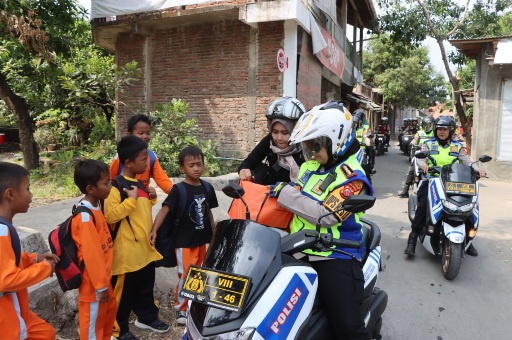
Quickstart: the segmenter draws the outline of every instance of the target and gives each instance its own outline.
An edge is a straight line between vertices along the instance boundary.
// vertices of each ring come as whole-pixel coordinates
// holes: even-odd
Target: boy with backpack
[[[137,317],[134,325],[139,328],[148,329],[158,333],[163,333],[169,331],[169,326],[158,318],[159,308],[155,305],[153,291],[155,280],[155,261],[163,258],[149,241],[149,235],[152,225],[152,207],[156,202],[156,197],[150,198],[148,191],[142,183],[136,179],[136,175],[144,173],[148,165],[148,146],[145,141],[132,135],[124,136],[119,142],[117,148],[119,160],[123,167],[121,174],[113,179],[113,187],[108,197],[105,201],[105,216],[108,223],[115,226],[113,231],[114,245],[114,259],[112,269],[114,291],[117,303],[117,313],[113,334],[116,338],[124,340],[138,339],[129,330],[129,317],[132,310]]]
[[[27,288],[53,275],[55,268],[55,263],[60,260],[55,254],[30,254],[21,251],[21,246],[18,234],[12,223],[13,218],[16,214],[27,212],[33,196],[30,191],[29,174],[27,170],[21,166],[13,163],[0,162],[0,294],[0,331],[2,339],[38,339],[42,340],[55,339],[56,331],[52,326],[40,318],[29,309],[29,297]]]
[[[193,145],[183,149],[179,154],[180,171],[185,174],[185,178],[182,182],[175,185],[163,203],[161,209],[157,214],[149,237],[152,244],[156,243],[157,233],[160,227],[170,229],[170,239],[174,243],[177,262],[178,282],[175,292],[176,300],[174,308],[176,313],[176,322],[185,325],[188,300],[179,296],[179,292],[184,283],[186,274],[190,265],[201,265],[206,255],[206,244],[210,242],[213,235],[213,227],[214,221],[211,209],[219,206],[216,195],[211,184],[200,178],[204,168],[204,156],[201,150]],[[179,212],[180,205],[184,207],[183,211]],[[169,213],[173,218],[165,218]]]
[[[71,235],[76,246],[78,263],[84,263],[81,284],[79,288],[79,296],[78,300],[80,339],[100,339],[109,340],[111,335],[116,313],[116,303],[111,282],[111,271],[113,259],[113,241],[100,202],[108,197],[112,187],[110,179],[109,168],[107,164],[96,160],[87,159],[78,162],[75,167],[74,176],[74,183],[84,195],[77,208],[82,210],[71,219]]]
[[[162,168],[157,157],[154,152],[148,149],[148,166],[144,172],[140,174],[137,174],[136,178],[141,181],[145,188],[148,189],[153,198],[156,193],[153,188],[149,186],[150,178],[153,178],[158,186],[167,194],[168,194],[173,184],[171,179],[170,179]],[[151,119],[146,115],[142,114],[138,114],[133,116],[128,120],[127,127],[129,134],[140,138],[149,144],[151,139]],[[116,176],[120,175],[123,167],[118,155],[116,155],[113,160],[110,166],[110,174],[111,178],[115,178]]]

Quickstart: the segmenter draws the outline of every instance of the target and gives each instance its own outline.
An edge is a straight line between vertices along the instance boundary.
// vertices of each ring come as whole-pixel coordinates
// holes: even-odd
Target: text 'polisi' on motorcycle
[[[430,167],[422,180],[428,180],[428,205],[426,223],[419,236],[421,243],[428,252],[434,255],[441,255],[442,273],[446,279],[451,280],[458,275],[465,252],[473,241],[477,233],[479,222],[479,204],[478,200],[479,188],[478,180],[480,175],[472,166],[475,162],[470,165],[460,164],[461,163]],[[409,220],[413,221],[417,204],[417,196],[413,194],[409,199],[408,210]],[[420,150],[414,157],[421,159],[428,157],[428,153]],[[490,156],[483,155],[477,160],[483,163],[493,160]]]
[[[322,340],[333,339],[326,317],[317,300],[318,276],[314,269],[306,262],[296,259],[293,255],[307,249],[335,251],[330,247],[337,246],[360,248],[361,244],[356,241],[333,239],[331,235],[319,233],[321,219],[337,211],[319,217],[317,230],[305,230],[292,234],[262,225],[250,220],[232,219],[219,222],[202,266],[189,268],[181,295],[191,300],[184,339],[203,339],[309,339]],[[365,277],[363,310],[365,315],[365,325],[372,339],[380,339],[383,313],[387,305],[387,294],[375,286],[380,267],[380,230],[376,224],[362,219],[364,226],[363,240],[368,252],[363,259],[363,272]],[[359,195],[348,197],[343,203],[342,209],[354,213],[361,212],[373,206],[376,197]],[[222,190],[229,197],[242,199],[245,191],[237,184],[230,184]]]

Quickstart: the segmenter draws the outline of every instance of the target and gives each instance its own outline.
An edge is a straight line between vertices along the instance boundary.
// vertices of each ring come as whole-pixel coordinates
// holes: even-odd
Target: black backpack
[[[156,261],[156,267],[166,267],[168,268],[177,266],[177,262],[175,254],[175,246],[173,234],[176,229],[176,227],[185,214],[187,199],[187,191],[184,182],[179,182],[174,185],[178,191],[178,207],[174,213],[169,213],[165,218],[160,228],[157,233],[157,239],[156,237],[155,247],[159,253],[163,256],[163,259]],[[214,190],[213,186],[209,183],[201,179],[200,180],[208,199]]]
[[[82,282],[82,275],[84,268],[84,263],[78,263],[77,252],[77,248],[75,243],[72,238],[71,227],[71,220],[77,215],[83,212],[89,213],[92,217],[94,224],[95,222],[94,215],[90,209],[85,206],[80,205],[78,206],[73,206],[72,215],[63,222],[59,224],[57,228],[50,233],[48,237],[49,244],[51,251],[59,257],[60,261],[56,263],[55,269],[55,273],[61,288],[64,292],[70,290],[79,288]]]

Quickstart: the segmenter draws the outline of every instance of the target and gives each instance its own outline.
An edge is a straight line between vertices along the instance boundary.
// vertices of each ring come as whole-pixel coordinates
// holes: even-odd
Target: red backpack
[[[82,282],[82,273],[84,269],[84,263],[78,263],[77,252],[77,248],[75,243],[72,238],[71,227],[71,220],[77,215],[83,212],[89,213],[92,217],[94,224],[95,222],[94,215],[90,209],[82,205],[77,206],[73,206],[72,215],[63,222],[58,225],[58,227],[49,234],[48,239],[51,251],[59,257],[60,261],[56,263],[55,271],[60,287],[64,292],[70,290],[79,288]]]

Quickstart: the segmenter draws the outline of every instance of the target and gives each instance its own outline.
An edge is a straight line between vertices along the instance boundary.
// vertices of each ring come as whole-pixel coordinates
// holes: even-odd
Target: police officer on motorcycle
[[[452,116],[440,116],[435,120],[434,131],[434,138],[430,139],[423,143],[421,151],[429,152],[429,156],[425,159],[417,159],[418,164],[425,174],[430,166],[441,166],[458,162],[468,165],[472,165],[475,170],[478,171],[481,177],[487,176],[485,170],[478,170],[474,163],[473,166],[469,156],[462,152],[462,143],[452,139],[455,129],[455,122]],[[416,212],[411,227],[411,231],[408,238],[407,247],[403,253],[409,255],[414,255],[417,241],[420,232],[425,227],[428,199],[428,180],[424,180],[420,186],[417,193],[418,202]],[[471,256],[477,256],[478,252],[471,243],[465,253]]]
[[[322,233],[327,233],[338,239],[342,238],[362,242],[362,224],[359,219],[361,215],[338,210],[345,198],[352,195],[365,194],[373,195],[373,191],[355,154],[361,148],[355,137],[355,129],[351,115],[344,112],[343,106],[336,102],[330,102],[315,107],[303,115],[299,120],[290,138],[290,144],[301,144],[307,160],[301,167],[297,184],[300,189],[283,182],[271,187],[270,195],[278,198],[279,205],[295,213],[290,225],[291,234],[303,229],[316,230],[317,219],[330,212],[334,213],[320,220]],[[338,252],[306,250],[304,260],[310,263],[318,274],[319,283],[318,292],[320,300],[335,339],[369,339],[361,311],[363,301],[364,281],[361,259],[365,250],[335,246],[352,256]]]
[[[358,109],[353,112],[353,121],[354,127],[356,131],[356,137],[360,144],[362,149],[363,147],[368,157],[368,162],[365,170],[368,178],[377,171],[374,170],[375,162],[375,156],[376,152],[371,140],[368,136],[370,128],[366,121],[364,112],[362,109]]]
[[[433,133],[434,121],[433,117],[429,116],[424,118],[422,122],[422,126],[415,135],[413,139],[410,144],[411,148],[416,145],[422,146],[425,141],[433,137]],[[404,186],[402,192],[398,196],[402,198],[409,198],[409,188],[413,183],[415,174],[414,173],[414,163],[411,163],[409,167],[407,175]]]

